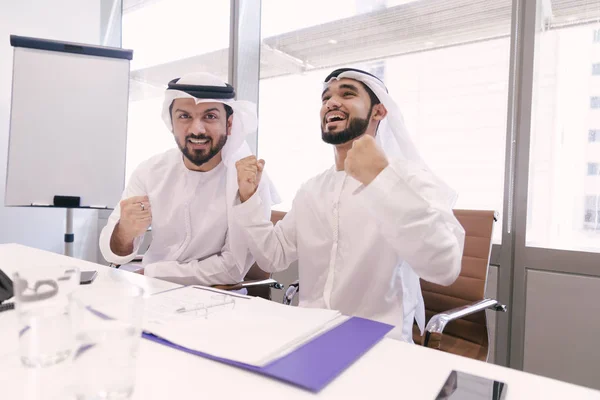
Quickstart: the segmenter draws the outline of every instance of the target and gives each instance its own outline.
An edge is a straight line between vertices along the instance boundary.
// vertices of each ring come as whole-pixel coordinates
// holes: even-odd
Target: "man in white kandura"
[[[245,238],[233,219],[231,210],[238,191],[235,162],[251,153],[245,141],[246,135],[256,130],[257,124],[256,105],[250,102],[234,100],[234,88],[212,75],[205,73],[195,73],[171,81],[166,89],[162,115],[163,120],[172,133],[179,148],[166,151],[143,162],[133,173],[123,194],[121,202],[114,209],[100,237],[100,249],[106,260],[116,264],[125,264],[135,257],[147,229],[152,225],[152,243],[143,258],[143,274],[183,284],[220,285],[241,282],[254,261],[248,250]],[[278,196],[268,181],[258,192],[262,205],[257,212],[269,219],[271,202]]]
[[[325,79],[321,112],[322,140],[335,146],[335,166],[306,182],[299,190],[287,215],[274,227],[261,211],[265,204],[256,191],[265,162],[250,156],[237,162],[240,204],[233,207],[235,217],[244,228],[250,249],[260,267],[268,271],[279,271],[287,268],[293,261],[298,260],[300,291],[300,306],[336,309],[347,315],[369,318],[397,326],[389,335],[412,343],[412,328],[415,318],[422,332],[424,327],[425,313],[419,278],[446,286],[454,282],[460,272],[465,232],[452,213],[455,193],[428,170],[407,133],[399,108],[389,95],[383,82],[371,74],[356,69],[345,68],[334,71]]]

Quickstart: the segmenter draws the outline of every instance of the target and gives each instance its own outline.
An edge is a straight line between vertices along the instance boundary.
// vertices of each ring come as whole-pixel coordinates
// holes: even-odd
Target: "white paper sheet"
[[[332,310],[302,308],[287,306],[259,298],[244,296],[202,287],[186,287],[151,296],[147,302],[144,329],[154,334],[184,347],[252,365],[262,366],[282,356],[320,333],[340,323],[345,319],[338,311]]]

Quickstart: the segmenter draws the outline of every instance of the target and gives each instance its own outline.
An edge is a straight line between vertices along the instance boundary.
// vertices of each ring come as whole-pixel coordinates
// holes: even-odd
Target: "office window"
[[[587,209],[585,213],[584,222],[589,223],[594,221],[594,210],[590,209]]]
[[[124,2],[122,25],[122,47],[135,50],[131,65],[126,177],[130,176],[139,163],[154,155],[176,146],[172,135],[161,120],[161,113],[164,90],[169,80],[191,72],[203,71],[212,73],[227,81],[228,77],[228,61],[230,6],[229,1],[189,0],[139,0]]]
[[[597,234],[600,233],[600,210],[594,209],[588,209],[585,213],[583,227],[584,231]]]
[[[545,22],[543,30],[538,33],[536,41],[530,155],[528,213],[526,237],[526,246],[558,249],[600,252],[600,232],[597,228],[597,204],[588,199],[600,195],[599,179],[600,165],[596,147],[587,144],[600,141],[600,128],[598,124],[598,110],[600,106],[600,89],[596,83],[597,78],[589,73],[592,64],[592,74],[599,74],[600,64],[598,42],[600,38],[597,22],[600,10],[596,4],[582,0],[567,2],[552,1],[552,12]]]
[[[589,195],[585,197],[585,205],[586,209],[596,209],[596,208],[600,209],[600,195],[596,196],[597,195]]]
[[[586,196],[585,202],[584,223],[584,229],[589,230],[600,230],[600,195],[594,195],[590,196]]]
[[[258,149],[283,198],[282,209],[288,209],[299,186],[313,176],[332,166],[334,162],[332,148],[321,141],[319,114],[323,78],[336,67],[349,66],[365,69],[382,78],[403,112],[407,128],[425,160],[434,171],[460,194],[455,208],[503,210],[504,158],[507,113],[511,2],[497,2],[492,8],[484,2],[446,1],[379,1],[376,8],[363,8],[368,1],[337,1],[299,0],[289,1],[263,0]],[[295,17],[292,21],[281,21],[280,14],[285,11]],[[495,243],[500,241],[502,228],[499,223],[495,228]],[[444,26],[432,32],[431,26]],[[319,14],[308,10],[320,9]],[[290,112],[295,116],[290,123]]]

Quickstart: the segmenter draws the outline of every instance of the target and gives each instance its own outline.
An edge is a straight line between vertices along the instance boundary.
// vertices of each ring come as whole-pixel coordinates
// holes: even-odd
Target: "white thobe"
[[[204,285],[231,284],[242,281],[253,262],[252,256],[247,257],[244,265],[238,265],[229,247],[226,196],[227,173],[223,162],[209,172],[191,171],[185,167],[180,149],[173,149],[149,159],[141,164],[133,173],[122,197],[124,199],[136,196],[148,196],[152,213],[152,241],[143,258],[144,273],[148,276],[155,277],[183,284],[200,284]],[[120,216],[120,208],[117,204],[101,234],[100,248],[105,260],[117,264],[124,264],[131,261],[137,254],[144,235],[134,239],[134,252],[125,256],[118,256],[110,249],[110,239]]]
[[[421,329],[425,318],[419,278],[443,285],[450,285],[459,275],[464,242],[464,230],[454,216],[450,207],[441,200],[440,192],[431,174],[409,161],[395,161],[383,170],[368,186],[361,188],[361,184],[343,171],[337,171],[333,168],[311,179],[300,188],[287,215],[275,227],[260,214],[261,198],[255,195],[242,204],[234,206],[234,215],[246,233],[250,250],[262,269],[273,272],[285,269],[298,259],[300,290],[300,306],[336,309],[347,315],[358,316],[376,320],[396,326],[391,336],[411,342],[413,321],[417,318]],[[400,279],[400,292],[390,297],[390,287],[394,279]]]

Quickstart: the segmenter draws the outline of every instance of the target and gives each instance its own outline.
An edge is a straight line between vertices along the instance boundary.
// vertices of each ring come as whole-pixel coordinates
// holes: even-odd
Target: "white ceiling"
[[[511,0],[421,0],[386,8],[264,39],[261,48],[261,78],[267,78],[316,69],[360,62],[420,51],[506,36],[510,33]],[[132,71],[131,99],[148,97],[155,93],[159,96],[168,81],[187,72],[203,70],[222,75],[225,81],[229,55],[228,48],[143,69]],[[584,22],[600,21],[600,0],[552,0],[552,18],[549,22],[549,28]],[[156,0],[123,0],[124,12],[129,12]]]

